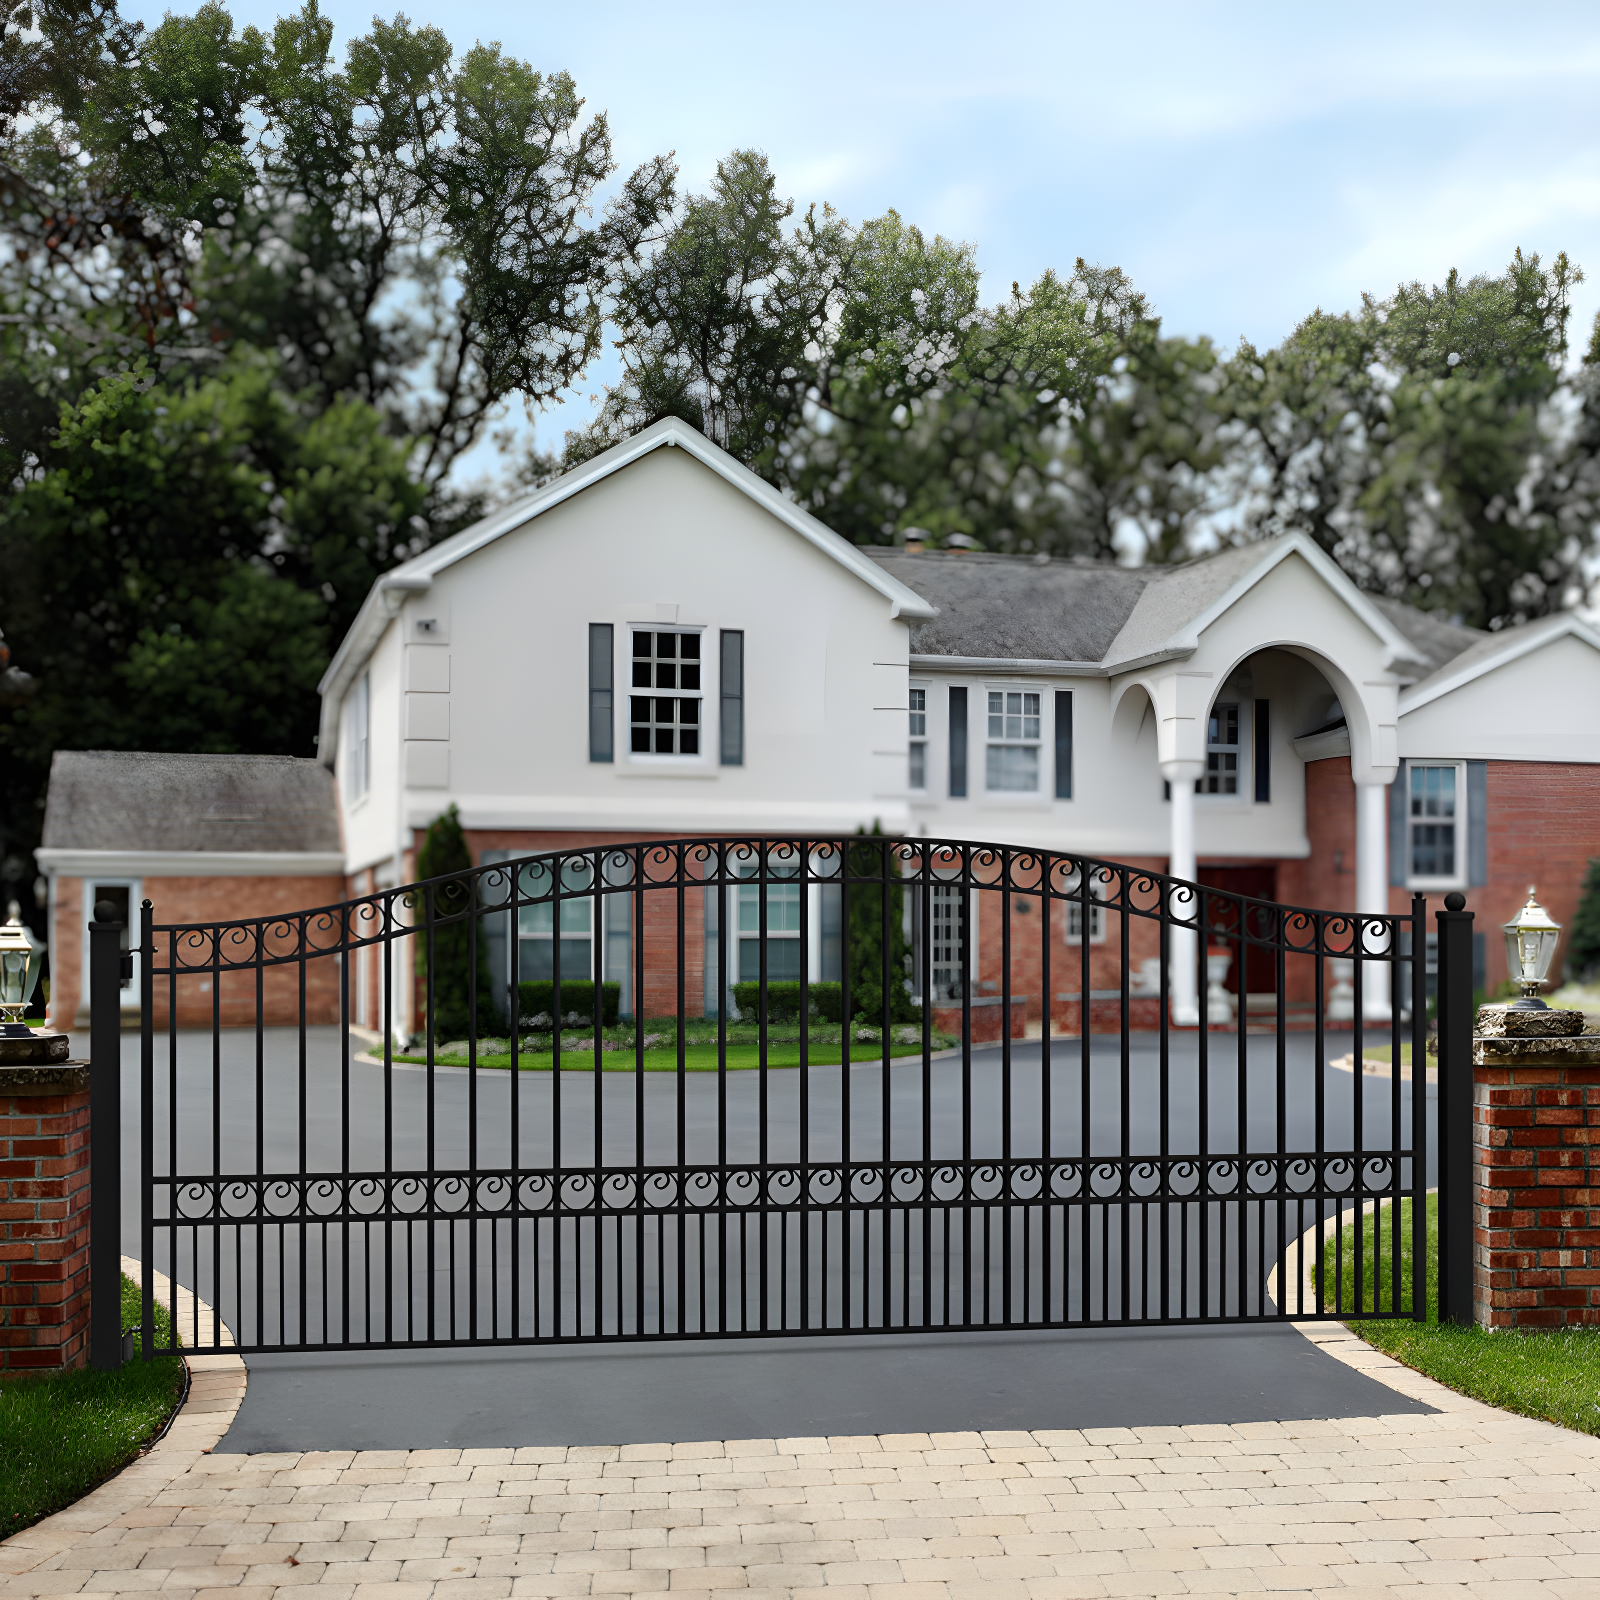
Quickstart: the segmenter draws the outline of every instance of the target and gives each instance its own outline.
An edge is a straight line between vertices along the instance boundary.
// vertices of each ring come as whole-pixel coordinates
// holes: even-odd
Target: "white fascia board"
[[[1401,693],[1398,713],[1403,717],[1487,674],[1521,658],[1562,637],[1573,636],[1600,652],[1600,631],[1575,614],[1567,613],[1506,630],[1501,636],[1504,642],[1500,648],[1485,652],[1455,671],[1451,671],[1448,664],[1436,675]]]
[[[855,546],[789,500],[726,452],[677,419],[668,417],[558,478],[551,484],[489,516],[378,578],[318,687],[324,699],[318,756],[331,766],[338,707],[349,684],[377,643],[393,612],[385,607],[385,592],[426,592],[437,574],[662,446],[682,448],[888,600],[891,618],[930,619],[939,610],[861,554]]]
[[[131,851],[58,848],[41,848],[35,852],[39,865],[47,874],[82,877],[127,876],[146,878],[207,877],[344,876],[346,862],[343,853],[320,852]]]
[[[1349,730],[1347,726],[1301,736],[1290,741],[1291,749],[1305,762],[1349,755],[1351,750]]]
[[[1107,670],[1100,662],[1013,658],[981,658],[958,656],[912,654],[909,658],[910,670],[930,672],[942,671],[970,675],[1007,675],[1065,677],[1107,677]]]
[[[1262,545],[1263,555],[1220,596],[1189,622],[1183,631],[1170,639],[1166,658],[1198,649],[1201,634],[1283,561],[1299,553],[1384,645],[1386,669],[1402,664],[1425,665],[1407,640],[1321,548],[1306,534],[1296,531]],[[1112,673],[1121,674],[1163,658],[1153,654],[1130,662],[1107,662]]]

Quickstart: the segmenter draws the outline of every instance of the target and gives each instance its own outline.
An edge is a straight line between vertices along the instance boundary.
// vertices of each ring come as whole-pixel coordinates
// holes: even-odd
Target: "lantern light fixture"
[[[33,1031],[21,1019],[32,999],[41,971],[44,947],[20,921],[20,905],[12,900],[7,921],[0,929],[0,1020],[0,1038],[33,1038]]]
[[[1520,985],[1523,994],[1510,1008],[1521,1010],[1548,1010],[1547,1004],[1537,992],[1545,985],[1562,929],[1535,900],[1535,887],[1530,885],[1527,903],[1514,919],[1503,925],[1506,942],[1508,974],[1512,982]]]

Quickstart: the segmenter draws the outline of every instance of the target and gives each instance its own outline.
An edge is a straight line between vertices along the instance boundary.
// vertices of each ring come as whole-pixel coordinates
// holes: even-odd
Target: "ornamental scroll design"
[[[1094,903],[1106,913],[1186,928],[1233,945],[1298,955],[1392,961],[1406,960],[1404,933],[1413,932],[1411,917],[1320,911],[1266,902],[1127,865],[1074,855],[971,841],[846,836],[784,838],[713,838],[631,843],[541,854],[355,898],[335,905],[267,918],[189,924],[151,924],[148,969],[157,980],[302,963],[400,943],[394,961],[410,960],[413,942],[425,942],[438,930],[556,903],[783,882],[914,894],[936,887],[1015,897],[1018,901]]]
[[[169,1200],[156,1225],[298,1225],[620,1215],[770,1214],[1009,1205],[1115,1206],[1159,1203],[1391,1198],[1406,1192],[1401,1179],[1411,1151],[1140,1157],[1038,1158],[707,1166],[512,1171],[506,1170],[157,1178],[154,1189]]]

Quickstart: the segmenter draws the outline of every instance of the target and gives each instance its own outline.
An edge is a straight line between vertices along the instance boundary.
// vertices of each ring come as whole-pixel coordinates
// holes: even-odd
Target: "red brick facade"
[[[1600,1064],[1554,1064],[1547,1055],[1512,1064],[1477,1065],[1474,1070],[1474,1275],[1477,1321],[1491,1328],[1518,1329],[1600,1324]]]
[[[217,923],[263,917],[279,917],[337,903],[345,897],[345,879],[335,876],[159,877],[145,880],[142,893],[152,901],[157,924]],[[71,1031],[85,1006],[83,878],[57,878],[51,951],[50,1027]],[[176,989],[179,1027],[209,1027],[217,1014],[223,1026],[254,1026],[257,1006],[254,972],[223,973],[214,993],[214,975],[203,970],[179,978]],[[306,1020],[315,1023],[337,1023],[339,1016],[339,963],[332,955],[305,963]],[[264,971],[261,1007],[267,1025],[295,1025],[299,1017],[300,967],[293,963]],[[156,981],[153,997],[154,1025],[165,1029],[173,994],[167,978]],[[281,930],[268,930],[267,949],[290,949],[298,937],[296,925],[287,921]],[[191,940],[182,955],[184,965],[202,967],[211,954],[208,942]],[[222,959],[251,947],[225,937]],[[137,923],[130,942],[139,943]]]
[[[89,1233],[89,1096],[86,1085],[80,1092],[37,1094],[0,1092],[0,1369],[51,1370],[81,1366],[86,1357],[89,1310],[88,1259]],[[62,1077],[87,1077],[80,1067],[65,1071]]]

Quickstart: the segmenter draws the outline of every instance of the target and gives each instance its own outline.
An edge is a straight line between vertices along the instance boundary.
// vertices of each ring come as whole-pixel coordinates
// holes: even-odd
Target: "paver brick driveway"
[[[244,1379],[234,1357],[199,1358],[195,1400],[166,1442],[78,1506],[0,1544],[0,1596],[115,1595],[155,1590],[171,1600],[257,1600],[312,1585],[325,1600],[487,1600],[658,1592],[706,1596],[728,1588],[784,1598],[826,1588],[829,1600],[1054,1600],[1115,1595],[1278,1594],[1592,1600],[1600,1593],[1600,1440],[1509,1415],[1461,1398],[1390,1362],[1333,1324],[1310,1330],[1332,1353],[1441,1408],[1439,1414],[1221,1426],[729,1441],[612,1447],[226,1455],[205,1453],[225,1429]]]

